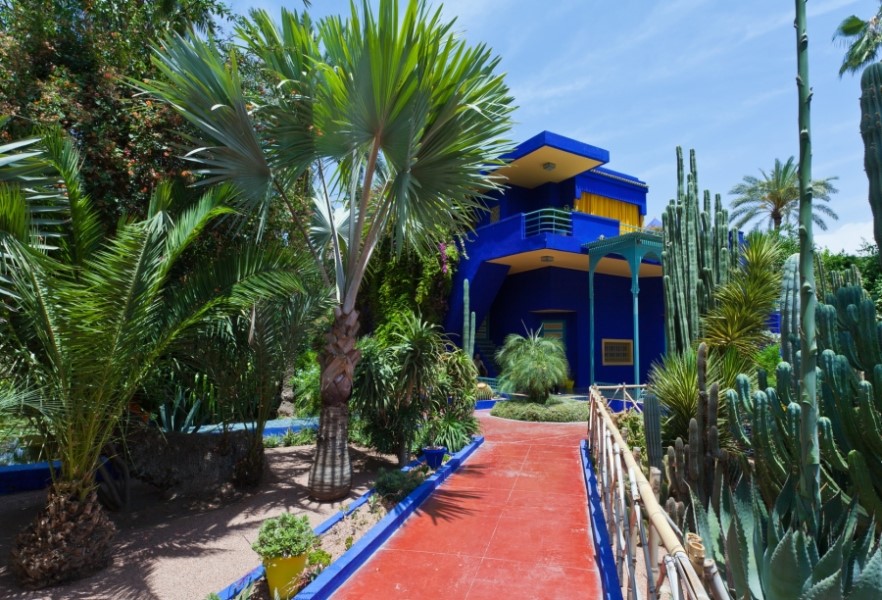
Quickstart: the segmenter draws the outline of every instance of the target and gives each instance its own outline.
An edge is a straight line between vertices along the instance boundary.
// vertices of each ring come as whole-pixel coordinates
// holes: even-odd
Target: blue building
[[[661,261],[661,234],[644,228],[648,186],[637,178],[603,167],[609,160],[609,151],[545,131],[517,146],[497,174],[506,179],[507,188],[490,199],[487,212],[465,245],[466,253],[458,268],[445,325],[448,332],[460,336],[463,328],[463,279],[470,281],[470,310],[474,312],[477,326],[476,347],[493,375],[496,367],[490,358],[508,334],[542,329],[543,335],[559,337],[564,343],[576,388],[596,382],[614,383],[644,381],[651,362],[664,352],[664,308]]]

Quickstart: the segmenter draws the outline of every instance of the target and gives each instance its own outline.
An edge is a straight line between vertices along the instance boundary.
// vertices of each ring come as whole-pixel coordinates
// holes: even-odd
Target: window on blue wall
[[[543,320],[541,323],[541,328],[542,336],[546,338],[551,338],[560,340],[565,349],[566,347],[566,337],[565,320]]]
[[[602,339],[602,364],[605,366],[633,366],[633,340],[629,339]]]

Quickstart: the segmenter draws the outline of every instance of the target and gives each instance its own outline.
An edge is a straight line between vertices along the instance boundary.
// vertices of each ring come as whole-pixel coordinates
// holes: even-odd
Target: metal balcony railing
[[[697,570],[686,551],[683,540],[657,499],[653,487],[644,475],[631,450],[623,440],[611,416],[606,402],[596,385],[590,389],[590,410],[588,438],[596,473],[603,511],[608,528],[623,598],[690,600],[721,600],[729,598],[713,560],[704,559]],[[640,559],[644,563],[645,584],[638,575],[637,564]],[[657,486],[661,477],[657,469],[651,474]]]
[[[524,214],[524,236],[529,237],[545,233],[549,233],[568,236],[572,235],[572,220],[570,211],[560,209],[548,208]]]

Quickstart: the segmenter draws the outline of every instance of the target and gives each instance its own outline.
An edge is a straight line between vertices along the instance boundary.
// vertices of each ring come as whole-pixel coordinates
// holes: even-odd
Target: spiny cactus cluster
[[[703,208],[699,209],[699,199],[695,150],[690,151],[690,172],[684,184],[684,171],[682,149],[677,147],[678,176],[678,197],[670,202],[662,216],[665,248],[662,257],[664,276],[666,338],[669,352],[682,352],[699,336],[701,316],[713,306],[713,294],[716,288],[728,281],[729,272],[737,263],[737,231],[728,231],[728,212],[723,208],[721,197],[716,195],[712,213],[710,191],[704,191]]]

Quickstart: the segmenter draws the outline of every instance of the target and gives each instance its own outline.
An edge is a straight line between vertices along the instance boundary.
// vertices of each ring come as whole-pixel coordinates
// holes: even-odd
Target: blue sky
[[[638,177],[650,184],[648,218],[657,217],[676,192],[675,146],[696,149],[700,187],[722,195],[728,203],[728,191],[746,175],[760,176],[759,169],[771,170],[775,159],[798,155],[794,1],[742,0],[733,3],[714,0],[562,0],[539,2],[524,0],[448,0],[442,4],[445,16],[456,19],[455,29],[471,43],[485,42],[499,55],[517,105],[512,139],[519,142],[545,129],[610,150],[609,167]],[[855,251],[863,239],[872,240],[872,217],[867,198],[867,179],[863,169],[863,148],[859,131],[859,76],[837,76],[844,48],[831,37],[839,22],[852,13],[868,19],[879,7],[877,0],[813,0],[809,1],[810,79],[812,90],[813,178],[839,177],[831,206],[841,216],[825,233],[816,230],[816,240],[833,250]],[[312,0],[311,14],[348,14],[348,1]],[[264,8],[277,15],[281,5],[301,9],[301,2],[231,2],[235,12],[242,13],[250,7]]]

